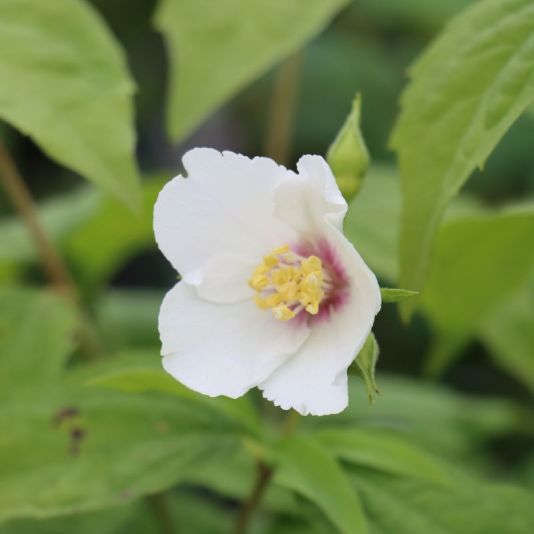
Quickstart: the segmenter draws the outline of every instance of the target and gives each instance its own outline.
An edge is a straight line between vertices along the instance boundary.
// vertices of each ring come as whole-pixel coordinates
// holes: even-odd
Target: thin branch
[[[273,474],[273,470],[263,462],[258,461],[256,465],[256,479],[252,491],[250,495],[241,508],[236,523],[235,534],[246,534],[251,521],[261,501]]]
[[[98,346],[91,326],[81,307],[76,287],[71,276],[54,244],[47,234],[39,218],[39,214],[32,196],[11,155],[0,141],[0,180],[15,208],[23,220],[36,249],[42,265],[53,288],[59,293],[69,300],[74,307],[80,318],[80,344],[85,353],[90,356],[95,356],[98,351]]]
[[[163,492],[149,495],[146,499],[159,526],[159,530],[161,534],[177,534],[178,531],[168,503],[166,494]]]
[[[47,235],[39,220],[38,214],[32,197],[14,161],[4,145],[0,141],[0,179],[9,197],[24,221],[36,248],[42,264],[49,280],[56,290],[63,294],[73,292],[73,282],[54,245]]]
[[[262,461],[258,460],[256,464],[256,479],[250,495],[247,500],[243,503],[236,521],[235,534],[246,534],[249,528],[251,522],[262,500],[271,479],[274,473],[273,469]],[[281,434],[284,436],[292,435],[300,418],[299,412],[292,410],[286,417],[281,427]]]

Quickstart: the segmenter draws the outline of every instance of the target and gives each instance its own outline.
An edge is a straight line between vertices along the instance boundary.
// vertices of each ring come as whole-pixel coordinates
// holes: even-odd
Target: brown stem
[[[303,53],[297,52],[282,63],[278,69],[275,77],[271,99],[264,151],[266,155],[283,165],[287,165],[289,160],[293,123],[298,86],[299,71]]]
[[[34,200],[13,159],[4,145],[0,141],[0,180],[13,204],[23,220],[34,243],[39,257],[48,278],[54,289],[69,300],[81,318],[80,343],[85,353],[93,357],[98,350],[96,340],[81,308],[76,288],[74,283],[54,244],[50,239],[40,221]]]
[[[72,292],[73,284],[69,274],[63,263],[54,245],[47,235],[39,220],[36,208],[30,193],[11,156],[4,145],[0,141],[0,178],[7,193],[26,225],[48,277],[51,283],[57,291],[63,294]]]
[[[256,464],[256,479],[250,495],[247,500],[243,503],[236,521],[235,534],[246,534],[255,513],[260,504],[265,492],[274,473],[273,469],[262,461],[258,460]],[[299,413],[292,410],[287,416],[282,424],[281,431],[282,435],[287,436],[292,434],[300,417]]]
[[[241,508],[237,520],[235,530],[235,534],[245,534],[247,531],[252,518],[257,508],[261,501],[273,474],[273,470],[267,465],[261,461],[258,461],[256,465],[256,480],[250,495]]]
[[[154,494],[147,497],[148,503],[156,520],[157,520],[159,527],[160,534],[176,534],[178,531],[168,503],[165,492]]]

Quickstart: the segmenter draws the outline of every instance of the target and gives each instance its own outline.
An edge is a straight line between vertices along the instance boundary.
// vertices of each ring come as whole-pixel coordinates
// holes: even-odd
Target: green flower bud
[[[353,102],[352,109],[327,153],[327,160],[334,174],[339,188],[347,201],[354,197],[359,191],[364,177],[370,162],[369,154],[360,130],[360,119],[361,97],[358,93]]]

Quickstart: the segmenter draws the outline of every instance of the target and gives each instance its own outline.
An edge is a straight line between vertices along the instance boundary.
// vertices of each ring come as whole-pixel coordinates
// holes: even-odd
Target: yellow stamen
[[[318,313],[320,304],[324,297],[325,272],[320,258],[314,255],[303,257],[291,252],[289,246],[285,245],[274,250],[263,258],[262,263],[256,267],[249,281],[249,286],[257,292],[253,300],[260,309],[270,309],[277,320],[288,321],[296,316],[299,311],[303,310],[313,315]]]

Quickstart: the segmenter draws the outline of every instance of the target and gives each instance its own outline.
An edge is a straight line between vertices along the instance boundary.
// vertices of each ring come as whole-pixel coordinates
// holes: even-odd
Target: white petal
[[[297,167],[299,174],[286,180],[279,185],[275,193],[275,213],[281,220],[286,222],[301,234],[307,235],[317,233],[325,222],[329,223],[342,230],[343,219],[347,211],[347,205],[338,188],[331,170],[325,160],[319,156],[308,155],[300,158]]]
[[[302,414],[323,415],[341,412],[347,405],[348,400],[346,370],[361,348],[371,330],[375,316],[379,311],[381,303],[380,290],[375,276],[368,268],[350,242],[336,229],[330,227],[327,237],[330,244],[334,247],[350,277],[350,298],[340,309],[335,311],[326,320],[312,324],[310,335],[299,351],[289,359],[260,386],[265,397],[285,409],[293,408]]]
[[[157,242],[164,255],[188,283],[200,284],[202,277],[202,267],[209,258],[223,254],[233,254],[247,258],[257,259],[272,249],[294,240],[296,234],[289,226],[274,217],[274,190],[279,182],[294,174],[266,158],[251,159],[228,152],[221,153],[211,149],[193,149],[184,155],[183,162],[188,174],[187,178],[179,176],[170,181],[159,194],[154,211],[154,229]]]
[[[258,260],[252,261],[243,257],[229,254],[225,254],[208,259],[205,264],[202,273],[202,277],[197,284],[197,294],[202,298],[217,303],[233,303],[250,298],[254,295],[254,291],[249,287],[248,282],[254,269],[260,261]]]
[[[191,389],[210,396],[225,395],[234,398],[241,396],[248,390],[263,381],[300,347],[310,331],[304,326],[297,327],[278,321],[267,311],[258,309],[253,302],[249,300],[233,304],[220,305],[202,300],[196,295],[195,288],[181,282],[168,292],[162,304],[159,316],[159,330],[162,343],[163,367],[175,378]]]

